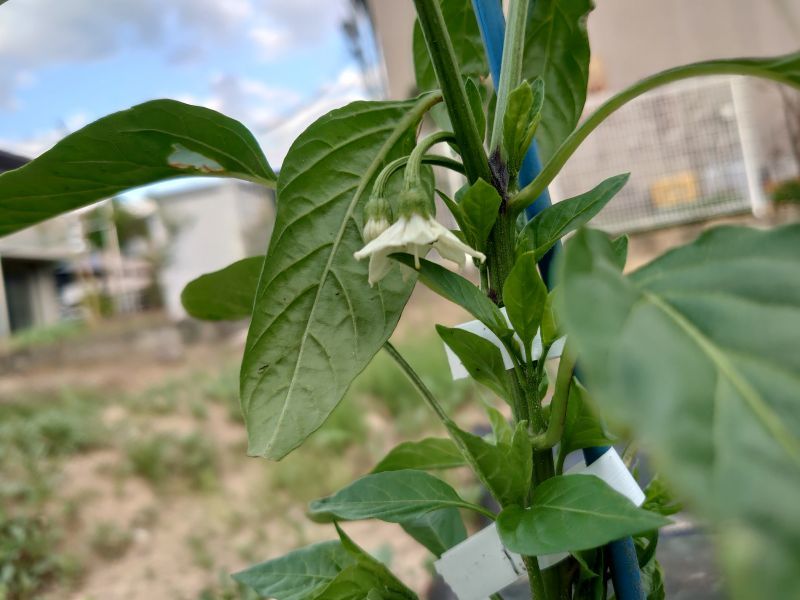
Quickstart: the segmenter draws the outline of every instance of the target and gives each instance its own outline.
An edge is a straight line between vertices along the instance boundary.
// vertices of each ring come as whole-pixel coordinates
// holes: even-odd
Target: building
[[[70,260],[83,250],[80,220],[74,215],[66,215],[0,238],[0,337],[25,329],[53,324],[63,316],[57,273],[60,265]],[[0,151],[0,172],[17,168],[26,163],[27,159]]]
[[[210,184],[201,184],[176,191],[151,194],[151,198],[157,205],[157,218],[154,222],[154,237],[164,249],[164,263],[158,275],[166,310],[171,317],[177,319],[185,318],[186,314],[180,302],[180,296],[185,285],[202,274],[220,269],[240,259],[265,253],[274,222],[275,212],[274,192],[263,187],[236,180],[220,180]]]
[[[787,101],[786,94],[800,95],[773,83],[751,78],[722,77],[687,81],[655,90],[625,106],[596,130],[565,167],[550,189],[554,202],[585,192],[607,177],[629,171],[633,173],[629,184],[596,219],[595,224],[610,231],[634,231],[748,211],[759,214],[767,208],[769,186],[800,174],[799,153],[786,125],[790,105],[800,103]],[[786,0],[708,0],[703,2],[647,0],[603,0],[591,14],[588,25],[593,57],[586,111],[591,111],[609,96],[645,76],[664,69],[694,61],[733,56],[771,56],[796,51],[800,37],[800,4]],[[412,34],[415,15],[412,2],[367,1],[387,78],[386,96],[393,99],[413,96],[416,90],[412,59]]]

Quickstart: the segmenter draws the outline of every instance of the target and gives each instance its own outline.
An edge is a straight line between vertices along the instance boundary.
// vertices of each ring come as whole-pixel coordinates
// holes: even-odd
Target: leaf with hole
[[[212,110],[171,100],[154,100],[104,117],[67,136],[37,158],[20,168],[0,174],[0,235],[6,235],[62,213],[73,210],[137,187],[181,177],[209,176],[238,178],[270,187],[275,187],[276,177],[254,137],[241,123]]]

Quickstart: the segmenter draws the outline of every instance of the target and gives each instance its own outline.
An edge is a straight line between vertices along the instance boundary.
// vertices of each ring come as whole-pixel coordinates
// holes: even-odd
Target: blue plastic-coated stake
[[[608,544],[609,566],[616,596],[620,600],[643,600],[644,596],[637,556],[632,538],[628,537]],[[492,78],[496,85],[500,78],[505,30],[505,23],[500,0],[473,0],[472,2],[487,55]],[[532,182],[541,170],[541,166],[535,140],[524,157],[519,176],[520,187]],[[559,242],[539,263],[543,278],[549,289],[553,284],[551,271],[552,259],[562,246]],[[533,204],[526,209],[526,216],[530,219],[552,204],[549,194],[546,189]],[[586,448],[583,453],[587,464],[593,463],[611,448],[607,447]]]

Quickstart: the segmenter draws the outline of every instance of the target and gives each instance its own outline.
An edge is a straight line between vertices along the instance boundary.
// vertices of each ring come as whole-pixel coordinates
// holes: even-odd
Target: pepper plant
[[[772,58],[715,60],[678,67],[651,76],[616,95],[580,122],[586,96],[590,52],[586,28],[592,0],[511,0],[496,95],[473,8],[467,0],[414,0],[418,16],[412,47],[420,96],[406,101],[356,101],[319,118],[295,140],[276,177],[253,136],[241,124],[210,109],[159,99],[103,118],[70,135],[28,165],[0,176],[0,233],[6,234],[137,186],[187,176],[234,177],[277,190],[277,217],[266,257],[249,258],[190,283],[182,298],[191,315],[212,320],[253,316],[241,368],[241,400],[252,456],[282,460],[323,425],[354,379],[380,350],[388,353],[405,372],[441,426],[442,436],[401,444],[358,481],[308,505],[312,519],[331,522],[332,539],[243,570],[236,578],[263,596],[280,600],[409,599],[417,595],[345,535],[336,522],[374,518],[397,524],[437,557],[466,538],[463,513],[473,511],[495,521],[505,547],[523,556],[533,599],[610,598],[606,543],[634,535],[644,596],[664,598],[663,575],[654,558],[659,529],[676,509],[663,481],[712,529],[730,594],[745,599],[795,597],[800,586],[800,258],[800,225],[768,230],[722,226],[628,274],[623,273],[628,243],[586,226],[627,182],[624,173],[526,219],[525,214],[585,138],[614,111],[650,89],[689,77],[722,74],[752,75],[800,88],[800,53]],[[438,333],[474,379],[510,408],[510,424],[493,405],[485,407],[494,432],[483,438],[462,429],[388,340],[417,282],[470,312],[496,337],[496,342],[462,329],[437,326]],[[646,448],[660,474],[647,488],[646,504],[639,508],[595,476],[563,473],[564,458],[573,451],[614,442],[605,424]],[[434,472],[468,467],[496,500],[500,513],[467,501]],[[431,166],[456,172],[464,184],[451,198],[436,187]],[[535,142],[544,166],[532,182],[520,181],[526,153]],[[479,284],[426,258],[431,249],[459,269],[471,260],[479,274]],[[544,281],[541,267],[564,236],[572,232],[553,276]],[[555,342],[567,335],[555,378],[549,379],[544,363]],[[460,229],[450,232],[438,219],[434,195],[438,193]],[[542,570],[536,556],[570,552],[561,564]],[[436,130],[423,136],[420,125],[429,114]],[[444,142],[453,152],[433,151]]]

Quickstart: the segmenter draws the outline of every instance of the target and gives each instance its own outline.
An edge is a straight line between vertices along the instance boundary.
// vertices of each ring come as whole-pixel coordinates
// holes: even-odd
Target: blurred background
[[[247,323],[213,325],[188,319],[179,302],[180,291],[189,280],[239,259],[265,252],[276,211],[273,193],[242,182],[190,179],[141,189],[0,239],[0,599],[247,599],[226,575],[232,571],[331,535],[329,529],[306,522],[304,504],[365,472],[397,442],[442,433],[398,370],[381,354],[362,375],[324,428],[281,464],[247,458],[237,396],[238,372]],[[119,2],[12,0],[0,8],[0,171],[19,167],[65,135],[103,115],[152,98],[169,97],[214,108],[239,119],[254,132],[277,171],[293,139],[318,116],[354,99],[404,98],[416,94],[410,50],[414,15],[411,0],[190,0]],[[767,225],[800,220],[800,95],[759,80],[721,77],[671,85],[632,102],[600,127],[568,164],[551,189],[555,202],[586,191],[608,176],[631,170],[631,181],[594,222],[611,233],[631,233],[630,269],[720,221]],[[593,49],[587,110],[648,73],[691,61],[740,55],[774,55],[796,50],[800,36],[800,4],[795,0],[601,1],[588,22]],[[491,400],[483,389],[452,382],[432,323],[456,324],[468,318],[423,289],[417,289],[394,340],[465,427],[480,427],[483,417],[474,399]],[[679,521],[662,546],[669,598],[722,598],[705,539],[691,523]],[[420,591],[431,581],[427,556],[394,525],[350,524],[348,531]],[[462,472],[448,475],[476,499],[481,490]]]

